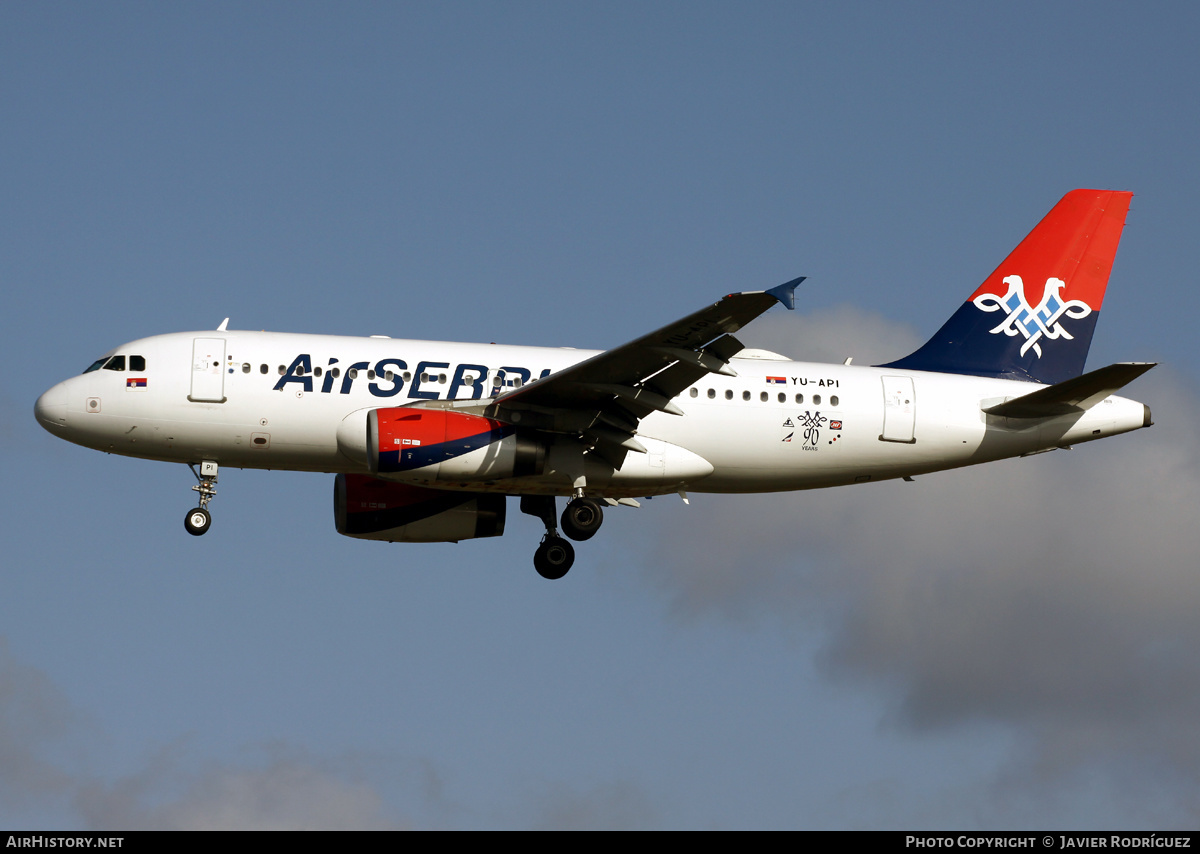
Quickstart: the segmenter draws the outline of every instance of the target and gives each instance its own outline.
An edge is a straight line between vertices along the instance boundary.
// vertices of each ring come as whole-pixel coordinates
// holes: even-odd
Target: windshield
[[[104,357],[97,360],[84,370],[84,374],[98,370],[103,366],[108,359],[108,357]]]

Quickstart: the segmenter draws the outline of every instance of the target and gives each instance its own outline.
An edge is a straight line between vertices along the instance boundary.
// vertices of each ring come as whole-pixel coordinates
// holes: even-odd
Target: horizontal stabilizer
[[[1038,390],[1026,395],[983,409],[986,414],[1014,418],[1048,418],[1085,411],[1154,367],[1157,363],[1129,363],[1114,364]]]

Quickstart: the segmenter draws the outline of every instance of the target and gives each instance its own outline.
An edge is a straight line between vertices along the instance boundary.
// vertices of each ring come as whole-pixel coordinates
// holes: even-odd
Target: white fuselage
[[[126,355],[125,370],[96,369],[58,384],[41,396],[36,408],[39,421],[55,434],[81,445],[116,454],[183,463],[210,460],[225,466],[331,472],[366,472],[363,461],[345,441],[371,409],[440,401],[490,398],[503,389],[530,382],[595,355],[583,350],[222,330],[162,335],[134,341],[111,352]],[[950,374],[736,357],[730,363],[737,377],[709,374],[674,399],[683,416],[656,411],[641,421],[636,437],[649,453],[631,453],[621,470],[589,479],[589,491],[612,498],[670,492],[756,492],[793,490],[881,480],[973,464],[1096,439],[1146,426],[1150,418],[1143,404],[1112,395],[1085,412],[1049,419],[1010,419],[986,415],[981,409],[1041,388],[1037,384]],[[538,477],[438,486],[483,491],[571,494],[571,480],[555,474],[578,464],[550,453],[548,471]]]

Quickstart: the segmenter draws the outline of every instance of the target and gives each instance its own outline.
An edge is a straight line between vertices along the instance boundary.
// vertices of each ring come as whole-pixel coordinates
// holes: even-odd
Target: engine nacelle
[[[465,539],[503,535],[506,509],[505,495],[446,491],[392,482],[357,474],[337,474],[335,481],[334,506],[336,530],[349,537],[397,542],[454,542]]]
[[[431,482],[483,481],[542,474],[546,450],[541,443],[517,433],[513,425],[490,418],[448,410],[407,407],[372,409],[366,416],[368,467],[372,474],[384,478]]]

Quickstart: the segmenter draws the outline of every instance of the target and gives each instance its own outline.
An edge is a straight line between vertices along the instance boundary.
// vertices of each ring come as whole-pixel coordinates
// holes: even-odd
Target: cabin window
[[[392,370],[386,370],[384,376],[385,380],[389,382],[393,381],[394,375]]]
[[[281,377],[286,374],[287,370],[286,366],[282,365],[278,365],[278,372]]]
[[[786,401],[786,395],[783,393],[779,393],[778,396],[778,402],[781,403],[785,403]]]
[[[250,363],[243,363],[242,368],[242,372],[245,374],[249,374],[251,371],[251,367]]]
[[[689,393],[692,398],[696,398],[698,395],[698,389],[694,388],[691,388]]]
[[[768,398],[768,393],[764,391],[760,393],[760,400],[763,402],[767,402]]]
[[[313,376],[319,378],[322,374],[322,367],[316,367],[313,371]]]
[[[714,389],[711,388],[707,390],[707,397],[710,399],[715,399],[716,394]]]
[[[356,379],[358,375],[358,370],[354,368],[350,368],[347,372],[348,378],[352,380]]]
[[[260,365],[260,374],[265,375],[268,373],[269,369],[267,364],[264,363]]]
[[[839,405],[839,399],[837,395],[831,396],[829,401],[831,406],[836,407]]]
[[[795,395],[795,400],[796,404],[804,404],[804,395],[799,393]]]
[[[747,390],[742,392],[742,397],[744,401],[749,401],[751,398],[751,392]]]
[[[410,382],[412,378],[412,373],[407,371],[403,373],[402,378],[405,383]]]
[[[129,358],[129,367],[131,371],[136,371],[140,372],[146,370],[146,366],[145,357],[138,355],[131,355]]]
[[[821,395],[814,395],[812,399],[813,406],[819,406],[821,403]]]
[[[367,373],[368,380],[376,380],[376,374],[373,369],[369,369]]]
[[[725,392],[725,399],[729,400],[733,400],[733,391],[728,388]]]
[[[446,384],[447,380],[447,375],[443,373],[439,375],[438,380],[439,384]],[[520,384],[519,378],[516,384],[519,386]]]
[[[125,371],[125,355],[118,355],[109,359],[103,366],[105,370],[120,371]]]
[[[340,368],[335,367],[330,369],[329,373],[332,377],[336,379],[340,376]]]

